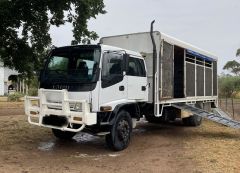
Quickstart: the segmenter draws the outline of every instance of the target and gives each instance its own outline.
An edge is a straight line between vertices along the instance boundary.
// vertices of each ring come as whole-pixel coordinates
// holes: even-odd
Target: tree
[[[237,92],[240,91],[240,77],[236,76],[221,76],[219,79],[219,92],[220,96],[226,97],[230,98],[228,97],[234,97]]]
[[[51,39],[49,31],[51,25],[58,26],[63,25],[66,23],[72,23],[74,40],[73,39],[72,44],[76,44],[88,41],[92,39],[95,40],[99,37],[94,31],[89,31],[87,27],[87,23],[90,18],[96,18],[97,15],[105,13],[103,0],[62,0],[60,1],[52,0],[0,0],[0,31],[1,35],[0,40],[0,60],[3,61],[4,65],[15,69],[21,73],[29,75],[36,69],[38,69],[51,44]]]
[[[239,75],[240,73],[240,63],[236,62],[238,61],[232,60],[234,61],[228,61],[223,68],[224,70],[228,70],[232,73],[236,75]]]
[[[240,47],[237,51],[236,56],[240,56]]]
[[[226,111],[227,109],[227,99],[230,98],[231,98],[232,103],[233,117],[234,115],[234,107],[233,100],[236,95],[240,90],[240,77],[238,76],[231,76],[227,75],[229,76],[221,76],[219,79],[219,96],[221,97],[225,97],[226,99]]]

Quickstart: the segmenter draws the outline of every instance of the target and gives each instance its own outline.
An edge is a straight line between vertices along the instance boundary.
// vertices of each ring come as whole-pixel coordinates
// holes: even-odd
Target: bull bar
[[[76,132],[80,132],[84,129],[86,125],[92,125],[96,124],[97,120],[97,116],[96,113],[91,113],[90,110],[90,104],[85,100],[79,100],[69,99],[69,95],[67,90],[63,89],[64,90],[43,89],[39,89],[38,91],[38,95],[37,97],[29,96],[25,96],[25,113],[28,117],[28,121],[29,123],[34,125],[57,129],[64,131]],[[52,115],[53,115],[61,117],[65,117],[67,120],[67,124],[64,125],[60,127],[52,125],[47,125],[43,123],[43,118]],[[62,98],[57,102],[49,102],[47,95],[49,94],[57,94],[59,98]],[[81,108],[78,110],[73,110],[75,109],[69,105],[77,105],[75,104],[79,104]],[[82,125],[78,128],[73,128],[73,124],[75,124]]]

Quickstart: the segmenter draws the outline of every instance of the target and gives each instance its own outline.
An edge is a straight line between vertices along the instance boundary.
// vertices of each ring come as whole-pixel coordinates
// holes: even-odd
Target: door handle
[[[146,91],[146,86],[143,86],[141,87],[142,91]]]
[[[123,86],[119,86],[119,91],[124,91],[125,87]]]

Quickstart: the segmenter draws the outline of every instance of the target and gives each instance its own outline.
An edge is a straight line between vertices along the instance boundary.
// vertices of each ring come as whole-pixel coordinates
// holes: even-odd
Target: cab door
[[[128,92],[127,83],[127,77],[123,74],[125,74],[125,57],[123,53],[121,52],[110,51],[108,52],[104,52],[103,55],[102,59],[101,76],[101,83],[99,95],[99,105],[102,106],[106,105],[115,107],[114,106],[121,103],[122,102],[126,102]]]
[[[130,100],[143,101],[147,101],[148,97],[148,87],[146,74],[146,70],[145,64],[143,59],[139,57],[135,57],[131,55],[127,58],[127,73],[128,95],[128,99]]]

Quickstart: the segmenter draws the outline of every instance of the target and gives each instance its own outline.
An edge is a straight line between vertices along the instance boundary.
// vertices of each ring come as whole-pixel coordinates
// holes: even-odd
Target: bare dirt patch
[[[240,168],[240,134],[238,130],[231,129],[208,121],[204,121],[202,126],[197,128],[185,127],[179,122],[167,125],[157,125],[144,122],[139,123],[136,129],[134,130],[131,144],[127,149],[121,152],[112,152],[106,148],[104,138],[94,136],[84,133],[80,133],[70,141],[62,141],[58,140],[51,134],[51,130],[49,129],[29,125],[25,116],[21,115],[16,116],[6,112],[8,116],[0,116],[0,172],[73,172],[104,172],[108,173],[117,172],[171,172],[193,172],[197,173],[202,172],[238,172]]]

